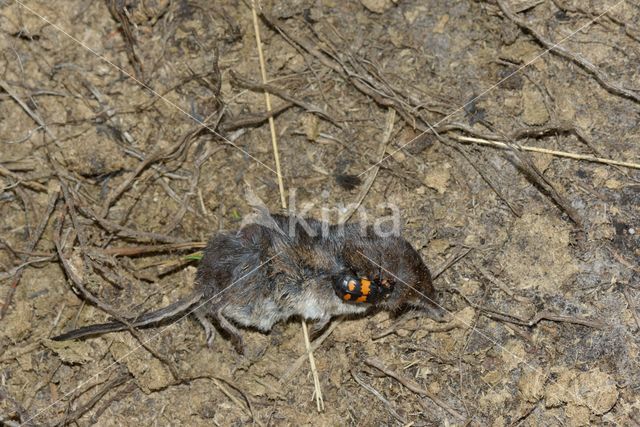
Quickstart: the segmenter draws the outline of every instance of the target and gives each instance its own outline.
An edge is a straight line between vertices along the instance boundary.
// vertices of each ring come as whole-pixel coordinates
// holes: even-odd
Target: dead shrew
[[[130,323],[136,327],[154,325],[171,320],[193,308],[193,312],[205,329],[207,342],[211,346],[217,329],[229,337],[238,352],[243,353],[243,341],[238,327],[253,328],[263,332],[269,332],[275,323],[297,316],[314,322],[312,332],[320,332],[334,317],[363,313],[374,310],[397,312],[405,308],[419,309],[435,318],[441,317],[442,313],[436,304],[430,273],[417,251],[401,236],[378,236],[371,226],[362,227],[358,224],[329,225],[316,220],[274,215],[266,225],[250,224],[235,232],[222,232],[215,235],[209,241],[197,271],[197,292],[162,309],[130,319]],[[128,329],[120,321],[83,327],[57,336],[54,340],[64,340]]]

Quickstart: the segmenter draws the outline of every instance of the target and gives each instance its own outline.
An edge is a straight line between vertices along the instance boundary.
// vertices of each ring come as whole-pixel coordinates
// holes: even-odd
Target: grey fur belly
[[[222,313],[226,318],[241,326],[249,327],[253,327],[263,332],[268,332],[272,329],[273,325],[279,321],[284,319],[282,315],[282,309],[271,299],[265,299],[258,305],[248,304],[244,306],[230,305],[223,308]]]

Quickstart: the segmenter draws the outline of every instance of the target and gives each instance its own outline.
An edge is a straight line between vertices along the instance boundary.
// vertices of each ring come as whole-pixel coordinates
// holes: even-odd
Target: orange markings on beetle
[[[361,293],[364,295],[369,295],[369,294],[371,290],[371,281],[366,278],[362,278],[361,281]]]
[[[367,296],[365,295],[363,295],[359,297],[354,301],[358,303],[366,302],[367,298]]]

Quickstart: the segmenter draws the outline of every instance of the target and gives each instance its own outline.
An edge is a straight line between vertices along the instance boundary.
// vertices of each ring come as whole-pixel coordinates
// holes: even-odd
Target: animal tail
[[[165,307],[142,315],[135,318],[127,319],[133,327],[142,327],[154,324],[174,317],[186,311],[201,300],[204,295],[200,292],[196,292],[189,296]],[[87,336],[98,335],[106,333],[120,331],[128,329],[126,324],[119,322],[109,322],[109,323],[90,325],[73,330],[51,338],[56,341],[62,341],[81,338]]]

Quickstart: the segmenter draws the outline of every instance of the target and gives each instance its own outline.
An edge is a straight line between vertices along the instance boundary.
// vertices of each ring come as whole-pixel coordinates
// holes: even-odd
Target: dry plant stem
[[[456,290],[456,293],[462,296],[469,305],[483,313],[486,316],[493,319],[523,326],[532,327],[536,325],[542,320],[546,320],[563,323],[570,323],[577,324],[597,329],[605,329],[607,325],[606,323],[596,320],[592,320],[571,316],[560,315],[546,311],[542,311],[536,314],[529,320],[525,319],[509,314],[500,312],[474,303],[462,293]]]
[[[96,214],[92,209],[87,206],[79,206],[77,210],[86,217],[95,221],[103,228],[107,231],[125,238],[130,238],[138,240],[147,240],[168,243],[184,243],[184,239],[174,237],[166,235],[167,234],[139,231],[126,227],[125,227],[114,222],[103,218]]]
[[[97,307],[111,315],[116,320],[126,325],[128,329],[131,333],[147,351],[166,365],[175,379],[178,375],[176,369],[171,361],[148,346],[146,342],[137,329],[136,329],[122,316],[118,314],[116,310],[102,302],[87,290],[84,285],[85,279],[81,277],[74,267],[66,260],[63,253],[61,243],[61,235],[64,218],[64,212],[63,212],[57,226],[57,230],[54,230],[54,242],[59,260],[67,276],[72,282],[76,290],[81,294],[84,299],[89,301]],[[80,250],[83,255],[85,274],[89,274],[89,270],[91,262],[85,249],[87,246],[86,238],[80,228],[75,209],[75,205],[69,190],[61,177],[59,180],[65,200],[67,209],[72,220],[72,224],[76,232],[77,238],[80,243]]]
[[[44,212],[36,229],[27,245],[26,252],[33,252],[45,229],[49,219],[55,208],[59,195],[59,188],[54,188],[51,193],[50,197]],[[22,257],[22,264],[16,271],[14,279],[9,288],[4,298],[4,303],[0,311],[0,321],[4,318],[9,307],[16,289],[20,281],[25,267],[30,264],[27,262],[28,256],[26,255]]]
[[[187,258],[178,258],[176,259],[165,260],[159,261],[153,261],[147,264],[139,265],[138,271],[154,267],[157,267],[156,277],[163,276],[179,269],[187,265],[193,261]]]
[[[520,149],[519,145],[505,137],[508,141],[507,146],[509,150],[506,152],[509,160],[517,167],[519,171],[523,173],[542,193],[553,200],[569,217],[578,227],[582,227],[583,222],[581,217],[578,213],[566,200],[560,193],[549,179],[545,177],[535,164],[532,162],[527,153]],[[444,140],[437,135],[441,141]]]
[[[272,116],[269,116],[269,122],[273,151],[274,153],[278,183],[282,207],[286,209],[286,201],[279,156],[277,137],[274,120]],[[260,35],[260,32],[256,7],[255,0],[252,0],[252,15],[260,66],[262,81],[264,85],[268,82],[266,70]],[[269,92],[264,91],[267,112],[272,112],[271,102]]]
[[[523,424],[526,420],[533,412],[538,406],[540,402],[540,400],[539,400],[534,403],[530,405],[524,410],[522,414],[517,417],[510,425],[510,427],[515,427]]]
[[[89,420],[89,425],[95,425],[98,421],[101,416],[113,403],[121,400],[133,392],[138,386],[134,382],[129,383],[123,388],[116,393],[111,397],[102,401],[100,406],[94,411]]]
[[[175,144],[165,150],[159,150],[145,157],[133,173],[132,173],[106,198],[99,215],[102,219],[107,217],[109,209],[132,184],[135,178],[139,175],[152,164],[161,160],[175,157],[180,155],[190,143],[194,135],[200,132],[204,127],[198,126],[189,132]]]
[[[317,409],[320,412],[324,410],[324,404],[320,382],[308,334],[306,322],[303,318],[301,321],[304,339],[309,361],[314,384]],[[274,119],[270,115],[269,120],[273,150],[276,164],[276,170],[281,201],[282,209],[287,208],[281,169],[279,155]],[[261,71],[262,83],[267,85],[267,78],[266,69],[262,47],[258,17],[256,9],[256,1],[252,0],[252,15]],[[265,90],[264,93],[268,113],[272,111],[269,92]]]
[[[136,53],[134,47],[136,43],[131,24],[124,10],[125,3],[115,0],[107,0],[107,7],[112,17],[119,25],[120,31],[123,36],[126,53],[129,61],[134,70],[137,80],[145,81],[143,65],[139,57]]]
[[[216,378],[211,378],[214,383],[221,391],[224,394],[231,400],[240,408],[241,408],[244,412],[245,408],[241,401],[236,397],[225,387],[223,383]],[[246,401],[248,405],[248,411],[252,418],[254,418],[253,411],[249,402],[249,400],[245,394],[241,392]]]
[[[432,279],[434,280],[438,277],[445,271],[458,262],[463,259],[466,255],[470,253],[473,248],[469,247],[461,247],[452,255],[445,261],[443,265],[436,269],[432,274]]]
[[[496,194],[507,206],[515,216],[520,217],[522,216],[521,210],[518,206],[511,202],[497,181],[492,177],[488,171],[481,168],[477,160],[474,161],[466,148],[452,142],[442,136],[439,132],[449,131],[452,126],[442,126],[437,129],[433,128],[425,118],[421,114],[420,116],[421,120],[428,125],[428,129],[423,126],[418,126],[418,129],[423,132],[431,131],[439,142],[440,141],[443,145],[452,149],[459,153],[472,167]],[[493,170],[492,166],[488,164],[488,170]]]
[[[452,137],[457,140],[468,139],[476,142],[485,141],[485,145],[492,145],[499,144],[499,148],[509,150],[510,160],[546,195],[552,198],[557,205],[579,226],[583,223],[579,214],[571,206],[548,179],[540,172],[532,161],[525,155],[525,151],[537,151],[551,154],[564,153],[547,150],[520,146],[510,141],[528,137],[540,137],[554,133],[572,133],[592,150],[597,153],[597,151],[582,130],[570,125],[561,123],[537,128],[529,128],[516,131],[511,138],[496,136],[492,135],[488,136],[481,134],[465,125],[455,124],[443,126],[438,129],[442,132],[449,132],[453,130],[460,130],[477,136],[473,138],[456,135]],[[583,159],[594,161],[602,159],[585,155]],[[615,167],[619,170],[619,162],[609,161]],[[507,141],[507,143],[493,140],[503,138]],[[623,166],[634,167],[636,165],[627,163]],[[492,188],[496,189],[490,184]]]
[[[365,83],[361,77],[347,69],[345,65],[321,51],[309,40],[303,37],[299,37],[291,31],[289,31],[283,26],[278,24],[276,20],[261,11],[260,17],[271,27],[277,30],[283,37],[287,41],[296,47],[300,47],[318,60],[325,66],[347,79],[357,90],[370,97],[379,105],[386,107],[392,107],[398,112],[407,123],[414,124],[415,120],[407,113],[403,107],[401,102],[371,87],[370,83]]]
[[[104,202],[99,215],[102,218],[106,218],[108,214],[109,209],[131,185],[136,177],[150,165],[160,158],[159,152],[154,155],[147,156],[129,176],[114,190],[110,193]]]
[[[223,131],[230,132],[241,129],[260,126],[271,118],[277,117],[279,115],[295,105],[291,102],[287,102],[279,106],[274,107],[272,110],[261,113],[245,114],[234,120],[229,122],[225,121],[219,126]]]
[[[555,136],[561,134],[573,134],[589,148],[598,158],[603,156],[594,145],[584,131],[570,123],[561,121],[559,122],[553,122],[544,126],[536,126],[519,129],[513,132],[508,139],[517,141],[526,138],[530,138],[539,139],[548,136]],[[483,133],[465,124],[456,122],[450,124],[438,126],[438,131],[442,133],[460,131],[472,136],[483,140],[496,141],[501,142],[499,135]],[[530,151],[525,146],[521,146],[523,150]],[[459,137],[455,133],[453,138]]]
[[[509,200],[509,199],[498,183],[491,177],[487,171],[482,169],[478,164],[478,161],[473,160],[468,150],[458,144],[454,144],[450,142],[436,133],[436,137],[442,144],[455,150],[467,161],[486,183],[507,206],[515,216],[520,217],[522,214],[521,209]]]
[[[453,320],[443,325],[439,325],[432,327],[420,327],[420,330],[430,332],[432,333],[447,332],[457,328],[464,327],[464,325],[462,325],[454,318]],[[401,329],[401,325],[406,321],[407,321],[414,317],[409,316],[407,318],[397,321],[390,327],[372,336],[371,339],[375,341],[376,340],[380,339],[392,334],[396,333],[398,329]]]
[[[552,199],[571,219],[577,226],[582,227],[583,221],[580,214],[571,205],[555,186],[538,168],[530,158],[527,153],[515,140],[530,136],[535,137],[539,137],[547,135],[551,133],[571,133],[588,146],[594,153],[599,154],[597,150],[585,134],[579,129],[573,126],[561,123],[543,127],[526,128],[513,132],[513,136],[509,137],[502,135],[495,139],[503,139],[510,150],[507,152],[511,161],[520,169],[532,183],[539,187],[539,190]],[[613,166],[617,169],[624,174],[617,166]]]
[[[35,181],[29,180],[25,180],[15,173],[1,165],[0,166],[0,175],[9,177],[15,180],[19,184],[23,185],[26,187],[36,191],[40,191],[45,192],[47,191],[47,187]]]
[[[379,160],[373,168],[366,180],[359,194],[355,204],[352,204],[348,211],[340,216],[338,223],[342,224],[349,220],[353,214],[360,206],[370,189],[379,171],[381,162],[384,157],[391,135],[393,129],[395,118],[395,110],[392,108],[388,108],[384,134],[380,146],[378,156]]]
[[[28,266],[33,264],[37,264],[45,262],[54,260],[56,258],[55,254],[47,257],[41,257],[29,260],[24,262],[19,265],[8,270],[4,272],[0,272],[0,282],[18,274],[22,270]]]
[[[536,186],[540,192],[546,196],[551,198],[559,208],[565,212],[568,216],[578,227],[582,227],[583,221],[581,217],[578,213],[567,201],[565,197],[561,194],[553,183],[544,175],[530,158],[527,153],[520,149],[519,145],[511,141],[508,144],[507,158],[524,174],[526,178]]]
[[[357,374],[353,369],[350,372],[353,378],[359,385],[372,394],[378,399],[383,402],[390,414],[396,418],[400,422],[404,425],[408,424],[407,423],[406,419],[405,419],[397,413],[392,404],[377,390],[372,386],[368,384],[361,378]]]
[[[507,152],[513,163],[524,173],[526,177],[542,190],[542,193],[551,198],[568,216],[578,227],[582,228],[584,223],[580,214],[571,205],[555,186],[539,169],[531,159],[527,153],[520,150],[518,145],[510,141],[509,145],[511,149]]]
[[[210,376],[211,375],[199,375],[201,376],[187,377],[180,378],[175,385],[180,384],[187,384],[195,380],[202,379],[206,379],[214,382],[214,383],[224,394],[244,411],[248,409],[248,413],[258,425],[263,425],[255,416],[254,409],[251,401],[247,393],[240,388],[237,384],[227,378]],[[246,409],[239,399],[232,394],[224,385],[225,383],[240,394],[246,403]]]
[[[636,42],[640,43],[640,27],[636,27],[631,24],[622,21],[611,14],[610,11],[607,11],[606,16],[613,22],[619,26],[624,28],[625,33],[628,37]]]
[[[249,410],[249,413],[254,421],[261,426],[264,425],[256,418],[253,406],[251,400],[246,392],[240,388],[237,384],[230,380],[225,378],[220,377],[216,377],[216,380],[220,383],[225,383],[229,386],[235,390],[242,396],[246,403]]]
[[[132,379],[132,376],[128,373],[122,374],[102,385],[102,387],[93,395],[89,401],[74,411],[70,414],[64,416],[63,418],[53,425],[56,426],[63,426],[71,424],[78,421],[78,419],[92,408],[105,394]]]
[[[599,83],[607,90],[612,93],[632,100],[640,104],[640,95],[631,90],[628,90],[617,84],[611,82],[606,74],[597,67],[577,54],[559,45],[548,40],[539,32],[519,17],[510,9],[505,0],[496,0],[499,6],[505,16],[519,27],[530,34],[542,45],[554,53],[573,62],[592,74]],[[595,18],[599,18],[608,12],[608,11]]]
[[[543,148],[526,146],[518,146],[521,150],[526,151],[552,155],[554,156],[600,163],[636,169],[640,169],[640,164],[638,163],[620,161],[587,155],[547,149]],[[505,149],[512,149],[509,145],[503,142],[459,135],[453,135],[452,137],[457,140],[463,142],[469,142]]]
[[[638,329],[640,329],[640,316],[636,307],[633,301],[632,297],[629,293],[628,288],[626,285],[622,284],[622,290],[628,305],[628,307],[632,314],[635,320]]]
[[[308,112],[316,114],[320,117],[328,121],[337,127],[342,129],[342,127],[336,120],[332,118],[324,111],[320,108],[308,103],[295,98],[282,89],[272,85],[264,83],[262,84],[257,83],[242,77],[233,71],[230,71],[230,75],[232,79],[232,82],[244,88],[256,91],[262,91],[270,93],[303,109]]]
[[[466,416],[465,416],[450,406],[432,393],[422,387],[410,378],[407,378],[388,368],[379,359],[373,358],[369,358],[365,360],[365,364],[380,370],[385,374],[393,378],[410,390],[417,394],[428,397],[430,399],[437,405],[453,416],[461,420],[466,420]]]
[[[286,382],[302,365],[307,358],[306,354],[299,356],[299,357],[287,370],[281,377],[279,381],[282,384]],[[311,348],[312,352],[318,349],[323,342],[328,338],[336,327],[342,322],[338,319],[333,321],[324,333],[320,337],[313,341]]]
[[[198,249],[205,248],[207,243],[205,242],[187,242],[181,243],[159,245],[131,246],[125,247],[110,247],[98,250],[99,252],[105,255],[122,256],[134,256],[155,253],[159,253],[189,249]]]
[[[514,292],[510,289],[508,285],[501,280],[496,277],[487,269],[481,266],[474,266],[488,281],[496,285],[499,289],[512,298],[520,302],[526,303],[531,301],[526,298],[519,295],[514,294]]]
[[[309,356],[309,360],[314,383],[316,403],[318,412],[322,412],[325,408],[319,378],[317,371],[309,338],[306,322],[303,319],[301,323],[303,331],[306,349]]]
[[[207,145],[203,154],[198,155],[194,162],[194,170],[191,177],[189,189],[184,196],[184,197],[180,204],[181,207],[169,225],[165,228],[165,233],[169,234],[179,226],[190,207],[189,203],[189,199],[196,196],[197,194],[202,165],[206,162],[209,157],[224,148],[220,146],[213,150]]]
[[[43,119],[26,104],[11,88],[4,80],[0,80],[0,86],[5,92],[9,94],[12,99],[19,104],[22,109],[37,123],[54,142],[57,142],[57,138],[51,131],[48,126],[44,123]]]
[[[22,407],[20,403],[8,394],[4,387],[0,386],[0,401],[5,400],[11,403],[15,410],[18,415],[21,422],[15,424],[21,426],[32,426],[35,424],[30,421],[33,419],[29,414],[26,409]],[[0,419],[0,423],[7,423],[8,424],[3,415]]]

